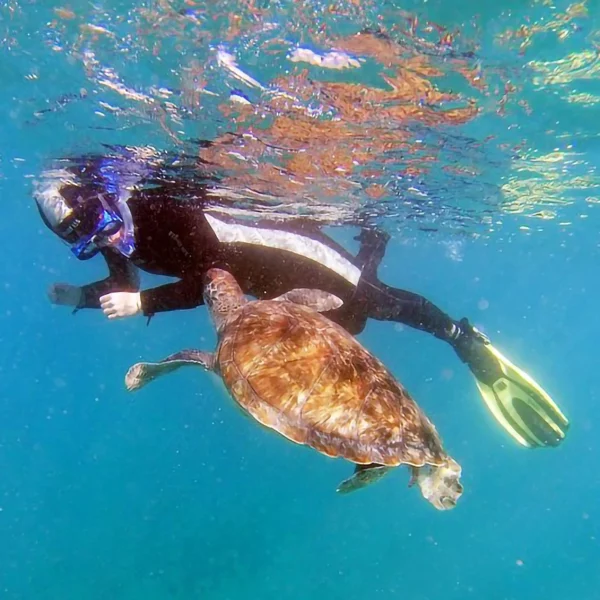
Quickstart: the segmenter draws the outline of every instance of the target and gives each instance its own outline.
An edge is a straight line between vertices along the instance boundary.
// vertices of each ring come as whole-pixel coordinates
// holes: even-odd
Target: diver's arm
[[[131,261],[114,250],[107,248],[101,251],[109,270],[109,276],[102,280],[82,286],[80,300],[77,306],[78,309],[85,308],[100,308],[100,297],[106,294],[114,292],[138,292],[140,285],[139,275],[136,268]]]
[[[202,285],[202,278],[199,274],[194,276],[143,291],[140,294],[142,312],[145,316],[152,317],[155,313],[186,309],[191,309],[204,304]]]

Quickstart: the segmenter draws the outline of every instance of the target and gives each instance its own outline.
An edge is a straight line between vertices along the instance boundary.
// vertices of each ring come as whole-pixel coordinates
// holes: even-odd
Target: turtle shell
[[[407,464],[419,467],[428,464],[438,466],[446,463],[447,458],[435,428],[407,392],[379,360],[372,355],[349,333],[316,311],[290,302],[276,301],[254,301],[244,305],[222,331],[216,357],[216,366],[232,396],[242,408],[263,425],[276,431],[298,444],[305,444],[331,457],[341,457],[358,464],[375,463],[388,466]]]

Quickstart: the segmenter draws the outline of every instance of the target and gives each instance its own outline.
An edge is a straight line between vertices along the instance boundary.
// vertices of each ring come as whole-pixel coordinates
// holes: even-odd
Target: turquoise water
[[[492,421],[478,395],[472,376],[450,348],[421,332],[371,321],[359,339],[391,368],[437,425],[446,447],[463,466],[464,495],[454,511],[439,513],[406,486],[409,475],[402,469],[362,493],[338,498],[334,489],[352,468],[271,435],[240,415],[212,378],[197,372],[181,372],[132,397],[123,388],[123,374],[136,360],[157,358],[189,345],[211,350],[215,340],[205,309],[160,315],[147,326],[143,317],[110,323],[98,312],[51,307],[44,292],[53,281],[84,283],[105,275],[100,261],[80,263],[42,227],[31,198],[31,181],[50,159],[68,153],[99,151],[101,143],[150,144],[169,151],[191,136],[210,138],[231,127],[212,97],[178,125],[159,116],[167,109],[131,100],[99,83],[98,68],[86,70],[81,49],[92,49],[99,64],[114,69],[131,88],[156,99],[152,86],[176,87],[183,65],[203,64],[228,30],[226,15],[236,10],[233,3],[206,10],[200,22],[179,22],[166,3],[77,3],[58,13],[48,4],[9,1],[1,7],[0,179],[2,252],[0,422],[0,590],[5,599],[374,598],[519,600],[600,597],[598,529],[597,350],[598,247],[595,169],[599,128],[596,41],[600,17],[595,4],[503,2],[488,6],[467,1],[366,5],[338,18],[322,16],[324,3],[304,6],[308,23],[330,18],[332,30],[347,35],[378,19],[387,27],[400,21],[401,10],[464,32],[465,40],[475,40],[477,66],[501,92],[480,96],[448,71],[436,85],[476,97],[483,112],[453,130],[422,126],[415,134],[434,146],[436,135],[495,140],[476,151],[462,140],[445,137],[441,166],[470,164],[478,176],[455,177],[442,168],[422,180],[436,191],[421,218],[407,218],[415,209],[405,179],[395,177],[406,157],[393,157],[381,175],[391,187],[377,219],[394,235],[379,275],[386,283],[424,294],[457,319],[467,315],[495,344],[542,382],[572,420],[569,438],[558,450],[530,451],[517,447]],[[243,68],[265,85],[291,68],[282,53],[265,59],[254,39],[310,40],[311,25],[288,17],[283,3],[261,3],[267,13],[254,22],[274,24],[258,34],[230,36],[227,42]],[[313,70],[312,78],[374,82],[377,72]],[[215,66],[205,74],[212,90],[226,99],[228,76]],[[525,24],[538,27],[525,49],[522,36],[501,44],[498,37]],[[503,115],[495,112],[506,80],[517,88]],[[89,23],[115,33],[114,37],[84,29]],[[334,228],[334,235],[349,240],[349,229]],[[70,102],[56,102],[66,94],[79,95]],[[113,114],[98,102],[121,107]],[[157,280],[144,275],[145,286]]]

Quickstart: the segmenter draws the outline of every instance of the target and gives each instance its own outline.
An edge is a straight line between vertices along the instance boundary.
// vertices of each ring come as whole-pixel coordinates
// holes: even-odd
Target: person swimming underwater
[[[245,293],[261,299],[273,298],[295,288],[318,288],[339,296],[344,305],[326,315],[354,335],[362,332],[369,318],[403,323],[449,343],[474,376],[479,390],[492,415],[517,443],[529,448],[558,446],[564,439],[570,423],[543,388],[499,352],[465,317],[457,322],[421,295],[388,286],[379,280],[377,272],[386,250],[388,234],[364,226],[359,236],[360,248],[355,257],[321,230],[318,222],[302,218],[245,220],[230,214],[231,203],[209,179],[191,181],[177,174],[162,183],[150,165],[139,157],[94,155],[82,157],[43,172],[35,187],[34,196],[40,214],[47,227],[68,245],[79,261],[102,255],[110,272],[107,278],[80,287],[63,283],[53,283],[48,293],[52,303],[74,307],[74,311],[89,308],[101,309],[110,320],[144,314],[148,318],[161,312],[195,308],[203,304],[202,275],[214,266],[231,272]],[[149,273],[176,277],[178,281],[140,291],[139,269]]]

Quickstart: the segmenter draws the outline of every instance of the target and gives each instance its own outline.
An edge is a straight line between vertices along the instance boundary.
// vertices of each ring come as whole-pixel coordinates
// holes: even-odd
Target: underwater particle
[[[445,248],[445,256],[451,260],[458,262],[462,262],[463,258],[463,246],[462,242],[456,241],[446,241],[441,243]]]
[[[554,211],[546,210],[541,210],[531,214],[530,217],[537,218],[544,220],[550,220],[554,218],[555,218],[556,214]]]
[[[75,13],[71,10],[66,8],[58,7],[54,9],[54,11],[57,15],[59,17],[63,19],[71,19],[75,18]]]
[[[115,107],[105,102],[101,101],[99,101],[99,105],[105,109],[111,112],[118,112],[121,110],[117,107]]]
[[[403,331],[404,331],[404,325],[400,323],[396,323],[395,325],[394,323],[394,330],[399,333]]]
[[[65,380],[59,377],[55,377],[53,382],[55,388],[63,388],[67,386],[67,384]]]
[[[516,565],[520,567],[522,567],[524,564],[523,560],[519,559],[516,560]]]
[[[90,23],[86,23],[81,25],[80,24],[80,29],[84,32],[86,32],[97,35],[106,35],[110,37],[115,37],[113,33],[104,27],[100,26]]]
[[[487,310],[489,307],[489,301],[485,299],[480,299],[477,305],[479,310]]]
[[[451,368],[446,368],[441,371],[441,376],[443,380],[447,381],[451,380],[454,376],[454,372]]]

